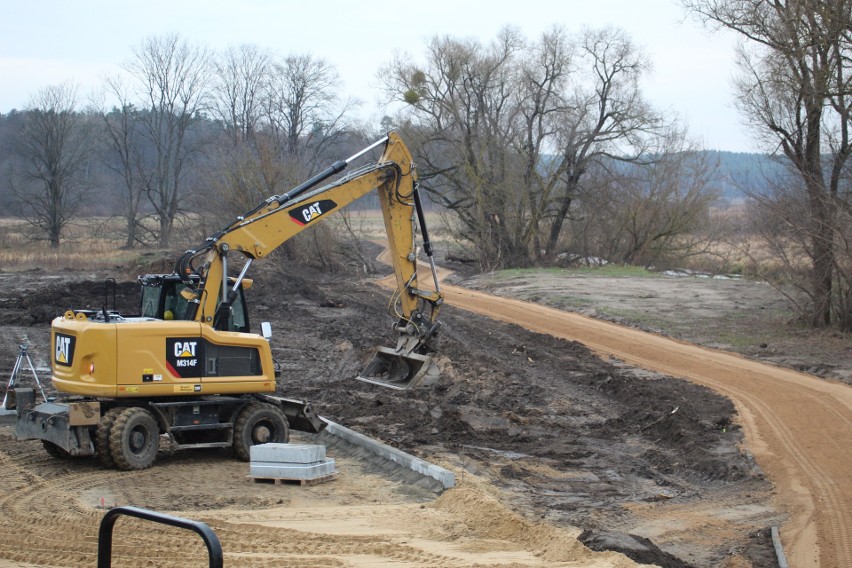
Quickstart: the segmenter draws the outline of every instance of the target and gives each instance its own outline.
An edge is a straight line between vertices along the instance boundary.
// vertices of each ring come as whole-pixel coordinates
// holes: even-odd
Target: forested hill
[[[710,163],[718,163],[718,181],[725,201],[732,202],[744,200],[746,191],[760,190],[767,184],[766,179],[777,179],[783,173],[783,168],[778,161],[766,154],[754,153],[743,153],[711,150],[706,152],[709,158]]]

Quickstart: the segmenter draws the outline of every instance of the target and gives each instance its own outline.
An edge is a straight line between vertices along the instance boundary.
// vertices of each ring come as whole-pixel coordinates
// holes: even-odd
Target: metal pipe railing
[[[120,516],[129,516],[167,525],[194,531],[201,536],[208,550],[210,568],[223,568],[223,554],[221,544],[217,536],[209,526],[200,522],[130,506],[124,506],[111,509],[104,516],[99,527],[98,542],[98,553],[97,568],[110,568],[112,564],[112,541],[114,525]]]

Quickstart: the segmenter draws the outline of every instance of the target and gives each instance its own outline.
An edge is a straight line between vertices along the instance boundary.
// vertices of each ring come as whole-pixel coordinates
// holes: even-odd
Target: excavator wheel
[[[113,408],[106,412],[101,418],[97,426],[95,439],[97,458],[102,465],[107,468],[115,468],[116,464],[112,456],[110,449],[110,433],[117,416],[125,409],[121,408]]]
[[[140,470],[148,468],[154,463],[159,447],[159,427],[156,420],[152,414],[144,408],[130,407],[122,410],[116,417],[110,432],[109,439],[110,454],[117,468],[123,470]]]
[[[250,446],[267,443],[285,443],[289,441],[289,428],[287,419],[281,409],[269,403],[251,402],[241,410],[234,424],[233,449],[238,458],[243,461],[250,461]]]
[[[63,448],[59,446],[54,443],[47,440],[42,440],[42,444],[46,452],[52,457],[58,459],[71,459],[72,457],[70,453]]]

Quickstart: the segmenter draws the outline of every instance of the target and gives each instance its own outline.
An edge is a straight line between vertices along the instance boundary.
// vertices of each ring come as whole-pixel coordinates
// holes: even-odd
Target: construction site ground
[[[171,452],[164,446],[153,469],[138,472],[103,470],[94,459],[55,460],[36,442],[15,442],[10,418],[0,424],[0,566],[93,566],[96,562],[98,524],[106,507],[128,504],[206,521],[222,540],[226,566],[632,566],[637,562],[663,566],[776,567],[769,527],[778,526],[791,566],[843,566],[852,563],[850,484],[852,425],[850,387],[832,378],[852,369],[849,339],[841,336],[784,349],[783,342],[760,347],[747,358],[697,349],[691,344],[488,293],[493,291],[545,303],[572,287],[592,305],[611,303],[614,290],[627,290],[618,305],[651,311],[658,332],[671,320],[670,335],[702,342],[702,329],[724,324],[726,314],[772,309],[782,301],[769,286],[741,281],[698,280],[684,293],[682,279],[656,279],[646,294],[633,283],[551,276],[518,285],[456,275],[447,286],[438,363],[443,377],[436,386],[400,392],[353,380],[379,345],[393,343],[387,291],[372,277],[319,273],[270,262],[257,269],[250,296],[252,319],[273,323],[273,352],[282,367],[281,395],[309,400],[320,415],[455,472],[457,487],[439,494],[411,474],[336,443],[328,447],[340,473],[334,481],[310,486],[259,484],[247,479],[248,466],[222,450]],[[136,310],[137,286],[124,273],[0,273],[1,369],[11,370],[23,340],[38,367],[49,364],[49,319],[70,307],[101,307],[104,276],[118,277],[117,304],[125,313]],[[206,566],[204,545],[190,535],[129,519],[117,523],[114,566]],[[760,356],[822,374],[823,379],[754,362]],[[759,315],[749,324],[759,333]]]

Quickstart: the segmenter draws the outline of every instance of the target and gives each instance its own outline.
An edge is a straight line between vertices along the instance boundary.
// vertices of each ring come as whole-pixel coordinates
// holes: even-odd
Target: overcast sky
[[[338,69],[348,95],[364,100],[364,117],[381,117],[382,109],[377,105],[376,72],[398,51],[420,58],[426,39],[438,34],[490,42],[504,25],[516,25],[527,38],[534,39],[555,23],[574,33],[584,27],[614,26],[623,29],[648,55],[654,68],[642,87],[647,98],[657,107],[682,118],[694,138],[709,149],[749,152],[758,150],[733,107],[731,85],[734,39],[730,33],[711,33],[685,14],[677,0],[430,0],[399,2],[364,0],[146,0],[139,2],[116,0],[6,0],[0,19],[0,112],[24,108],[30,98],[42,87],[73,81],[79,85],[81,98],[98,88],[105,74],[116,72],[146,36],[177,32],[192,42],[217,49],[249,42],[281,54],[308,53],[324,58]]]

